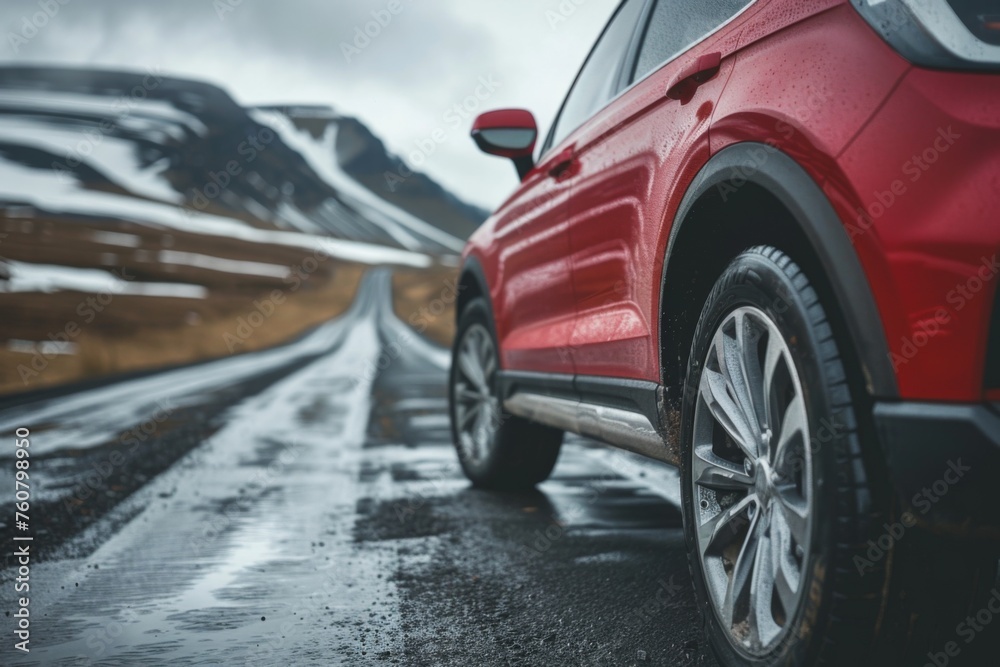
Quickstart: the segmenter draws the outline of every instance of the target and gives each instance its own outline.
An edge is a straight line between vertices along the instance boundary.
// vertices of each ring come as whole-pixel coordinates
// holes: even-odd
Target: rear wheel
[[[682,417],[682,495],[690,562],[705,632],[723,665],[819,665],[864,656],[876,621],[881,580],[876,572],[864,579],[852,573],[852,554],[871,524],[872,506],[852,399],[840,354],[821,303],[806,277],[790,259],[776,249],[760,247],[745,252],[728,267],[707,299],[696,331],[688,369]]]
[[[863,457],[862,438],[868,432],[856,418],[861,408],[846,377],[844,358],[820,299],[804,273],[789,257],[773,247],[757,247],[743,253],[727,268],[706,300],[694,337],[687,371],[682,414],[682,500],[690,566],[705,633],[720,662],[725,666],[828,665],[924,664],[933,655],[958,647],[962,655],[941,654],[948,661],[929,664],[980,664],[974,656],[992,644],[984,638],[966,647],[956,625],[986,606],[995,575],[996,556],[959,544],[947,547],[919,532],[886,491],[885,471]],[[873,544],[888,546],[876,556]]]
[[[450,408],[453,438],[464,473],[475,485],[487,488],[527,488],[544,481],[550,474],[558,458],[563,436],[561,431],[527,421],[503,411],[498,388],[499,359],[495,337],[490,327],[488,305],[482,298],[471,301],[461,314],[453,354],[449,386]]]

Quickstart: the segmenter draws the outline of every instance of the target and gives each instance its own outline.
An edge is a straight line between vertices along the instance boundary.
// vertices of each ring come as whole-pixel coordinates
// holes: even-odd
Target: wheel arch
[[[790,156],[764,143],[746,142],[727,147],[711,158],[694,178],[673,220],[662,270],[660,296],[660,354],[662,380],[671,398],[680,399],[694,332],[705,299],[726,266],[744,249],[759,244],[773,245],[792,257],[802,268],[832,311],[831,324],[840,339],[846,340],[854,386],[864,389],[868,397],[898,398],[898,389],[880,314],[866,276],[845,227],[819,185]]]
[[[474,255],[470,255],[465,258],[460,271],[458,286],[458,295],[456,305],[456,324],[469,303],[476,298],[483,298],[487,302],[490,325],[495,336],[499,336],[497,331],[491,295],[485,271],[480,261]]]

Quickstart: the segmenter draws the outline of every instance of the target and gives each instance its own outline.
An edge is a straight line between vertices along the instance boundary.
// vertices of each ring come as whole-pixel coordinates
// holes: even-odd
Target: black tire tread
[[[775,264],[796,291],[814,337],[813,346],[827,386],[828,404],[835,422],[843,427],[835,449],[836,513],[828,573],[832,572],[829,601],[822,625],[811,630],[823,638],[808,667],[858,667],[866,665],[925,665],[928,650],[940,651],[949,639],[954,639],[954,625],[964,619],[964,613],[980,608],[990,585],[996,584],[996,549],[959,548],[914,530],[862,575],[855,566],[855,556],[865,557],[871,541],[882,537],[885,523],[898,521],[899,503],[893,498],[885,470],[872,465],[872,452],[863,450],[863,441],[877,447],[869,428],[859,421],[857,412],[870,409],[852,396],[864,394],[860,388],[851,386],[845,360],[819,295],[802,269],[787,254],[772,246],[755,246],[740,255],[756,255]],[[995,661],[996,622],[989,638],[983,638],[948,665],[980,665]],[[705,302],[711,304],[736,283],[745,281],[746,273],[725,272]],[[700,321],[695,333],[695,345],[707,323]],[[695,556],[689,553],[692,574],[698,577]]]
[[[531,488],[549,477],[556,463],[562,445],[563,431],[529,421],[502,411],[490,460],[478,470],[461,457],[454,415],[452,388],[454,380],[454,363],[453,368],[449,381],[449,412],[451,416],[453,440],[464,472],[474,485],[481,488],[503,490],[515,490]],[[498,349],[495,332],[491,325],[488,302],[481,297],[470,301],[460,315],[453,357],[460,343],[463,332],[475,323],[484,325],[493,337],[494,349]]]
[[[836,579],[824,625],[812,631],[823,637],[814,665],[818,667],[866,664],[871,651],[885,571],[884,560],[864,577],[858,577],[852,559],[870,539],[879,515],[873,507],[856,416],[844,364],[828,317],[816,291],[801,268],[785,252],[770,246],[754,246],[741,255],[756,255],[774,264],[795,289],[815,338],[813,343],[819,355],[817,362],[827,380],[831,407],[837,424],[842,426],[841,437],[836,439],[838,519],[835,523],[834,549],[830,559],[831,571]],[[745,274],[727,271],[711,291],[706,303],[714,303],[736,283],[745,282]],[[702,320],[696,329],[694,341],[703,335],[706,322]],[[692,575],[698,576],[694,554],[690,554]]]

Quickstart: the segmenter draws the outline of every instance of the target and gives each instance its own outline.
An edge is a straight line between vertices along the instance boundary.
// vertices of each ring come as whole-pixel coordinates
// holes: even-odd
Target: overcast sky
[[[203,79],[222,85],[242,104],[319,103],[360,118],[398,154],[412,164],[424,156],[412,154],[440,127],[446,138],[419,167],[461,197],[492,210],[517,184],[511,163],[479,153],[467,135],[471,120],[457,127],[448,110],[477,93],[487,93],[480,80],[494,82],[482,108],[525,107],[536,113],[543,135],[589,49],[619,0],[49,0],[3,0],[0,4],[0,62],[63,64],[141,69],[157,66],[166,74]],[[356,39],[374,13],[387,25],[367,26],[377,37]],[[26,19],[40,26],[36,34],[24,24]]]

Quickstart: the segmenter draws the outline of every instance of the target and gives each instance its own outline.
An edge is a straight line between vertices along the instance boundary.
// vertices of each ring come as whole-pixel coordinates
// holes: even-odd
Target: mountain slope
[[[457,237],[466,238],[488,217],[489,212],[461,200],[428,176],[412,169],[402,160],[390,152],[382,140],[357,118],[339,115],[327,106],[259,106],[260,110],[285,115],[301,130],[317,141],[323,141],[328,132],[333,131],[336,138],[333,149],[340,171],[365,186],[378,197],[423,220],[430,222]]]
[[[312,131],[285,113],[243,108],[218,86],[145,73],[71,69],[0,67],[0,314],[0,395],[208,360],[286,343],[347,311],[364,274],[374,266],[408,267],[411,275],[442,278],[452,274],[464,239],[371,191],[343,170],[336,151],[339,129],[330,110]]]
[[[0,190],[0,203],[33,205],[63,213],[103,214],[117,217],[152,216],[160,222],[184,212],[189,221],[219,217],[255,228],[302,232],[436,255],[456,254],[475,224],[455,225],[451,217],[439,226],[436,217],[426,220],[363,186],[339,166],[335,124],[317,137],[281,113],[241,108],[223,89],[205,83],[137,73],[59,68],[7,68],[0,68]],[[442,212],[458,201],[440,190]],[[47,182],[58,177],[58,188]],[[86,200],[83,210],[73,209]]]

